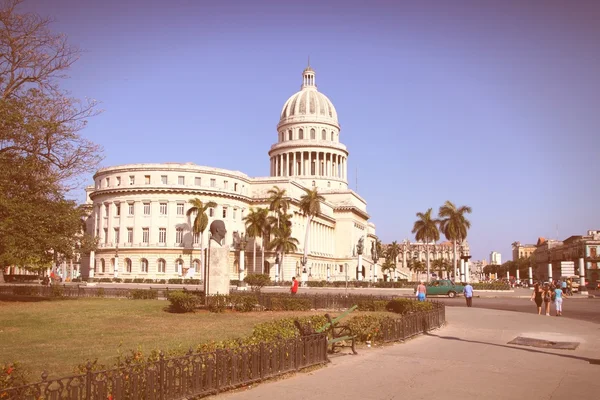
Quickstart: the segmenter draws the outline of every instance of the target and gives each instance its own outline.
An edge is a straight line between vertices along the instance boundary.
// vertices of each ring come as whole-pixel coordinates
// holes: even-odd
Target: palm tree
[[[429,280],[430,274],[429,246],[431,241],[437,241],[440,237],[438,227],[439,221],[431,217],[432,209],[430,207],[426,213],[417,212],[416,215],[419,219],[414,224],[412,233],[414,233],[417,241],[422,241],[425,243],[426,251],[427,275],[427,280]]]
[[[251,207],[249,212],[243,219],[245,223],[246,231],[246,235],[253,238],[253,269],[256,273],[256,238],[262,238],[264,233],[267,222],[268,210],[267,208],[255,208],[257,209]],[[261,273],[264,273],[264,261],[261,267]],[[264,258],[264,251],[263,256]]]
[[[407,266],[409,270],[415,273],[417,273],[417,280],[420,280],[420,273],[424,271],[425,271],[425,267],[421,261],[417,259],[409,259],[407,263]]]
[[[290,225],[286,224],[282,224],[281,227],[276,227],[272,230],[274,237],[269,243],[269,248],[274,250],[281,255],[280,262],[280,277],[282,281],[284,280],[283,275],[284,255],[288,253],[297,251],[298,246],[299,242],[296,238],[292,237],[292,230]]]
[[[206,213],[207,209],[217,207],[217,203],[210,201],[203,203],[199,198],[195,198],[188,201],[192,206],[187,212],[186,216],[190,217],[192,214],[196,213],[192,226],[192,232],[196,235],[200,235],[200,266],[202,269],[201,274],[204,280],[205,278],[205,269],[203,253],[204,249],[203,243],[203,234],[208,225],[208,217]]]
[[[382,273],[382,274],[387,275],[386,272],[389,272],[395,268],[395,264],[391,259],[386,257],[384,262],[381,267]]]
[[[467,232],[471,225],[469,220],[466,219],[465,214],[471,213],[472,211],[471,207],[467,206],[456,207],[452,202],[446,201],[443,206],[440,207],[438,214],[439,218],[441,219],[439,224],[440,230],[448,240],[452,241],[453,245],[453,265],[455,280],[457,275],[457,243],[465,240],[467,236]]]
[[[301,212],[307,217],[306,230],[304,244],[304,253],[303,257],[302,262],[303,267],[305,268],[308,261],[307,254],[308,256],[308,242],[309,238],[310,226],[312,219],[320,213],[320,203],[326,199],[318,193],[318,189],[316,187],[313,189],[304,189],[306,194],[301,197],[299,207]]]
[[[387,250],[387,257],[394,262],[394,270],[398,269],[397,268],[397,257],[400,253],[401,249],[397,241],[393,241]]]
[[[433,270],[438,271],[440,279],[444,278],[443,277],[443,273],[445,272],[449,272],[451,267],[448,262],[447,260],[441,259],[436,259],[432,261],[432,266]]]
[[[289,208],[289,201],[286,197],[286,189],[281,189],[277,186],[275,186],[267,192],[269,196],[269,210],[275,213],[277,221],[277,227],[279,227],[279,219],[281,214],[286,214]]]

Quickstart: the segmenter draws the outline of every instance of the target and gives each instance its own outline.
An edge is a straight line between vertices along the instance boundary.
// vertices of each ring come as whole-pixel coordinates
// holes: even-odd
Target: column
[[[578,259],[578,263],[580,279],[579,294],[582,295],[588,295],[587,289],[585,285],[585,267],[584,258],[582,257]]]
[[[516,270],[516,280],[519,281],[520,281],[520,272],[518,268]]]
[[[274,176],[279,176],[279,157],[277,154],[275,157],[274,155],[275,171]]]
[[[95,270],[95,251],[92,250],[90,253],[89,258],[89,268],[88,277],[89,279],[93,279],[94,278]]]
[[[552,263],[548,263],[548,280],[551,282],[553,278],[552,273]]]
[[[358,257],[358,262],[356,270],[357,279],[358,281],[362,281],[363,280],[362,273],[362,254],[359,254]]]
[[[313,152],[311,151],[309,151],[309,155],[308,156],[309,160],[308,169],[309,167],[308,174],[310,176],[312,176],[313,158]]]
[[[470,275],[469,264],[469,260],[465,260],[465,282],[469,283],[470,281]]]
[[[528,269],[529,279],[529,285],[532,286],[533,284],[532,269],[531,264]]]
[[[242,283],[245,276],[245,250],[243,249],[242,248],[239,252],[239,279]]]
[[[461,282],[465,282],[465,260],[461,258],[460,263],[460,280]]]
[[[293,176],[297,176],[298,175],[297,166],[297,161],[296,152],[294,152],[293,155],[293,166],[292,173],[293,171]]]

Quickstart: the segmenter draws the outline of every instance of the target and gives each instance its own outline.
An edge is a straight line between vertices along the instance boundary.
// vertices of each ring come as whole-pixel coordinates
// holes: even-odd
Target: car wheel
[[[457,297],[456,296],[456,292],[452,291],[449,291],[448,293],[448,297],[451,298]]]

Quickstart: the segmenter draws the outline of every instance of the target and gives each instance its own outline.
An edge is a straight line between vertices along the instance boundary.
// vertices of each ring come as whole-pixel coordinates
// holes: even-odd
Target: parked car
[[[464,286],[460,284],[456,284],[450,280],[442,279],[434,280],[426,284],[426,292],[427,296],[434,295],[446,295],[451,298],[455,297],[459,294],[463,294],[464,290]],[[416,287],[415,292],[416,294]]]

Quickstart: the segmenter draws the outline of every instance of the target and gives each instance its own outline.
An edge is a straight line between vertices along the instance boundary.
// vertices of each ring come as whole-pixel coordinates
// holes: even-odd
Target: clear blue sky
[[[368,202],[368,210],[383,242],[410,238],[416,211],[437,210],[445,200],[472,206],[470,242],[474,259],[488,258],[491,250],[500,251],[504,260],[511,259],[510,242],[534,242],[540,236],[561,238],[599,228],[600,70],[600,0],[351,1],[52,0],[27,0],[23,7],[55,18],[54,30],[67,34],[72,42],[86,51],[64,84],[75,96],[99,99],[105,112],[91,121],[83,134],[105,147],[105,166],[141,162],[188,162],[242,171],[253,177],[269,175],[268,149],[277,139],[276,127],[283,102],[301,86],[301,74],[309,54],[318,86],[336,105],[342,129],[340,139],[349,147],[349,182]]]

